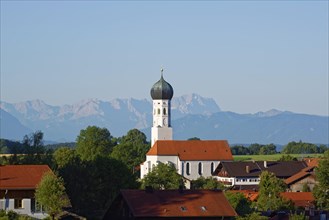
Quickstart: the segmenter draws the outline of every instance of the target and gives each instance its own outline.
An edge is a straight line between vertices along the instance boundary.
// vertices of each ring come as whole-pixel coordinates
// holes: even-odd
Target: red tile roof
[[[7,165],[3,166],[0,166],[0,190],[11,189],[35,189],[37,184],[39,183],[44,173],[52,170],[46,165]]]
[[[295,206],[300,207],[306,207],[311,205],[315,200],[314,196],[313,196],[312,192],[282,192],[281,195],[284,198],[291,200],[294,204]]]
[[[171,140],[158,140],[148,152],[147,155],[166,155],[179,156],[180,160],[186,161],[195,160],[203,161],[208,160],[208,161],[215,160],[233,160],[233,157],[227,141],[225,140],[206,140],[208,141],[194,140],[181,141]]]
[[[313,175],[313,171],[314,167],[307,167],[303,169],[299,172],[284,180],[284,182],[288,185],[292,184],[311,175]]]
[[[210,190],[184,190],[180,193],[179,190],[154,190],[150,192],[142,190],[121,190],[121,194],[129,207],[134,217],[207,217],[217,217],[222,216],[226,217],[233,216],[237,216],[236,212],[230,205],[223,192]]]

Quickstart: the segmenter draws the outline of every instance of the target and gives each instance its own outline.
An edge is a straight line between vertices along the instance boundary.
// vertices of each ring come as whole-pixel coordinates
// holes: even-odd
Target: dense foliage
[[[142,183],[142,188],[145,188],[144,189],[149,186],[153,188],[154,189],[179,189],[179,187],[184,185],[183,180],[183,179],[177,172],[174,166],[167,164],[159,163],[158,165],[153,168],[151,172],[150,172],[143,178]]]
[[[252,211],[251,205],[251,201],[245,197],[242,193],[238,192],[237,193],[229,191],[227,191],[226,193],[225,191],[225,196],[226,196],[228,200],[231,205],[235,210],[238,214],[244,216],[251,213]]]
[[[0,209],[0,220],[35,220],[31,217],[29,217],[25,215],[23,216],[24,215],[19,215],[19,214],[11,210],[7,212],[4,210]]]
[[[293,142],[290,142],[283,148],[282,153],[287,154],[307,154],[320,153],[324,153],[327,149],[328,151],[328,147],[324,145],[319,145],[309,143],[301,142],[302,141],[297,142],[291,141]]]
[[[126,165],[128,169],[135,173],[136,169],[141,163],[145,161],[146,157],[147,156],[145,156],[150,147],[150,145],[147,141],[146,136],[145,134],[136,129],[135,129],[128,131],[127,135],[122,137],[117,140],[120,143],[114,147],[112,153],[111,152],[111,157],[121,161]]]
[[[313,194],[316,199],[317,205],[317,206],[325,210],[329,210],[329,150],[328,150],[324,153],[324,157],[323,159],[319,161],[319,165],[316,169],[316,173],[315,171],[317,181],[320,183],[314,187]]]
[[[82,160],[88,160],[86,161],[94,160],[96,157],[101,156],[108,156],[111,152],[114,145],[112,141],[112,137],[108,129],[104,128],[100,128],[96,126],[89,126],[85,129],[81,129],[79,136],[77,138],[76,151]]]
[[[192,180],[191,184],[191,188],[194,189],[223,189],[225,188],[223,184],[214,178],[210,177],[206,178],[202,176],[195,180]]]
[[[288,144],[284,146],[281,152],[283,154],[304,154],[323,153],[329,149],[326,145],[318,145],[309,143],[301,142],[295,142],[293,141],[288,143]],[[274,154],[278,153],[277,150],[276,146],[273,144],[263,145],[255,143],[248,146],[238,145],[233,146],[231,147],[231,151],[233,155],[267,155]]]
[[[286,186],[283,181],[282,179],[277,178],[274,174],[267,171],[263,171],[260,177],[259,190],[259,194],[256,205],[257,209],[258,210],[263,211],[274,210],[289,209],[291,205],[290,202],[281,197],[280,192],[284,192],[286,188]]]
[[[255,143],[257,144],[252,144],[248,147],[246,147],[242,145],[236,145],[230,148],[233,155],[264,155],[275,154],[277,153],[276,148],[277,147],[273,144],[263,145],[259,144]]]
[[[99,156],[91,160],[83,160],[74,150],[66,148],[58,148],[54,154],[54,158],[57,165],[59,174],[63,177],[67,193],[71,199],[71,203],[75,212],[82,214],[84,216],[94,216],[95,211],[103,211],[107,209],[113,200],[118,194],[120,189],[125,188],[139,188],[136,179],[127,168],[127,166],[122,162],[112,158],[103,156]]]

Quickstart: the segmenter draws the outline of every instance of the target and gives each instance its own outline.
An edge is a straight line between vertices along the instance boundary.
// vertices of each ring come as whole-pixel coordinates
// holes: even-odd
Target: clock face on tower
[[[166,118],[164,118],[163,121],[163,125],[166,126],[167,125],[166,122]]]

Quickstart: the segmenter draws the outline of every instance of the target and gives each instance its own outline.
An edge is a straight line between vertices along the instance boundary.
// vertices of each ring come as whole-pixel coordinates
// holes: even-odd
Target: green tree
[[[150,147],[150,146],[146,139],[146,135],[138,130],[137,129],[133,129],[128,132],[127,135],[119,139],[119,144],[114,147],[110,157],[112,157],[116,159],[121,161],[127,165],[128,169],[133,171],[134,173],[135,169],[134,168],[141,164],[141,163],[145,161],[145,156]]]
[[[257,202],[257,209],[263,211],[272,210],[278,210],[288,208],[290,208],[290,202],[286,200],[281,197],[280,192],[284,192],[286,188],[286,186],[283,181],[275,176],[274,174],[267,171],[262,172],[262,173],[260,177],[259,190],[259,194]]]
[[[145,188],[146,186],[150,186],[154,189],[178,189],[182,184],[183,186],[183,178],[177,172],[174,166],[167,164],[159,163],[158,165],[153,168],[151,172],[150,172],[146,175],[145,176],[142,181],[142,188]]]
[[[43,176],[40,182],[37,186],[35,196],[37,201],[46,208],[47,212],[53,219],[56,214],[61,212],[63,207],[67,206],[69,202],[65,192],[64,182],[62,178],[58,177],[54,174],[52,172],[48,172],[43,175]]]
[[[225,194],[228,200],[231,205],[235,210],[238,214],[243,216],[251,213],[252,211],[251,205],[251,201],[246,198],[243,194],[239,192],[235,193],[234,192],[226,191]]]
[[[248,148],[251,155],[258,155],[260,150],[263,145],[262,145],[255,143],[256,144],[251,144]]]
[[[315,186],[313,190],[313,194],[316,199],[317,206],[321,209],[328,210],[329,210],[329,150],[328,150],[324,153],[324,157],[319,161],[319,164],[315,172],[316,178],[319,183],[319,184]]]
[[[242,145],[236,145],[232,147],[231,146],[231,151],[233,155],[246,155],[250,154],[249,149],[246,147]]]
[[[37,131],[29,135],[25,135],[23,138],[23,139],[22,143],[25,149],[25,153],[29,155],[34,154],[40,154],[44,153],[45,150],[43,142],[43,132],[39,131]]]
[[[89,126],[85,129],[81,129],[79,136],[77,138],[77,144],[76,151],[82,160],[88,160],[86,161],[93,160],[99,156],[108,156],[112,150],[113,145],[112,141],[112,137],[109,131],[105,128],[100,128],[96,126]]]
[[[192,181],[192,188],[195,189],[223,189],[225,188],[224,185],[214,178],[210,177],[206,178],[202,176],[197,179]]]
[[[317,145],[309,143],[302,142],[302,141],[297,142],[291,141],[293,142],[290,142],[283,148],[282,153],[289,154],[304,154],[317,153],[321,151],[321,150]]]
[[[275,154],[277,153],[276,148],[277,147],[273,144],[268,144],[270,145],[264,145],[260,148],[259,153],[261,155],[268,155]]]
[[[56,149],[53,155],[54,161],[58,168],[62,168],[66,166],[71,163],[76,163],[78,159],[78,158],[76,154],[75,150],[68,147],[61,147],[57,149]]]
[[[122,162],[112,158],[106,157],[97,157],[93,160],[89,161],[83,161],[78,158],[74,158],[68,162],[59,167],[58,171],[64,180],[67,193],[71,200],[72,207],[75,212],[87,217],[94,219],[94,210],[103,210],[108,209],[109,205],[118,194],[120,189],[129,189],[138,188],[139,186],[136,179]]]

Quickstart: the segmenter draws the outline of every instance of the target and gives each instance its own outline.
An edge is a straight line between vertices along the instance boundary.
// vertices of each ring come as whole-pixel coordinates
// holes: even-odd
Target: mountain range
[[[172,123],[174,139],[187,139],[193,137],[198,137],[202,139],[227,139],[231,144],[238,143],[267,143],[285,144],[291,141],[301,141],[325,144],[329,144],[329,117],[294,113],[285,111],[271,110],[254,114],[240,114],[232,112],[222,111],[215,101],[211,98],[204,98],[196,93],[172,98]],[[144,132],[150,139],[150,127],[152,123],[152,101],[145,99],[139,100],[131,98],[129,99],[115,99],[108,101],[103,101],[96,99],[87,99],[71,105],[54,106],[46,104],[43,100],[35,100],[17,103],[0,102],[0,137],[5,139],[22,140],[23,136],[37,130],[41,130],[44,134],[44,139],[59,142],[74,141],[79,134],[81,129],[85,129],[89,124],[107,128],[115,138],[124,135],[131,129],[136,128]]]

